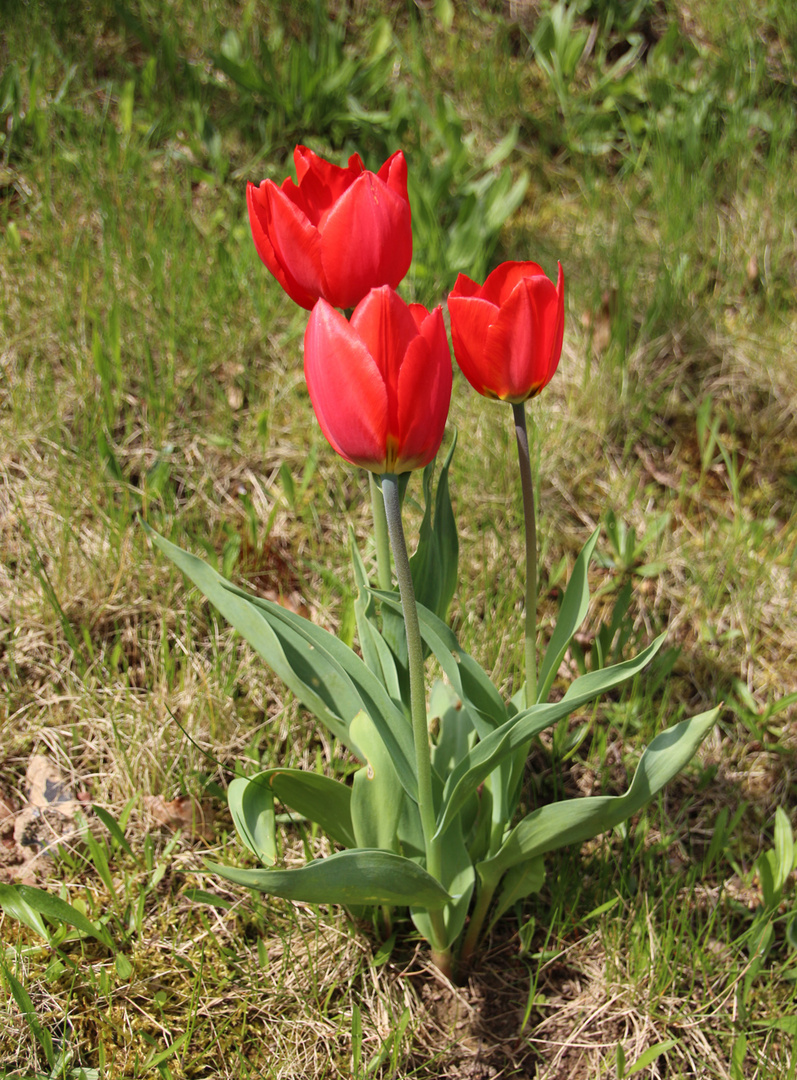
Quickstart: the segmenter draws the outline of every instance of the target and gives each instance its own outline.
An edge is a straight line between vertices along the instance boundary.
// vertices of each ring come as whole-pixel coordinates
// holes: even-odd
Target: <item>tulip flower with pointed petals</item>
[[[304,369],[311,400],[324,436],[342,457],[377,474],[397,474],[426,466],[438,451],[443,435],[450,401],[452,374],[449,349],[440,306],[430,313],[421,304],[406,305],[392,288],[386,286],[373,290],[357,305],[350,322],[323,299],[312,309],[305,335]]]
[[[395,288],[407,273],[412,257],[411,215],[407,189],[407,167],[402,151],[395,152],[376,173],[365,170],[359,155],[353,154],[346,168],[329,163],[304,146],[297,146],[294,155],[298,184],[288,177],[279,187],[269,180],[247,186],[247,199],[251,229],[258,254],[291,298],[301,306],[311,310],[320,297],[336,308],[354,308],[371,288],[388,285]]]
[[[479,394],[513,403],[520,403],[537,394],[547,385],[557,368],[562,348],[564,325],[564,277],[560,264],[556,286],[535,262],[505,262],[495,269],[481,287],[465,275],[460,274],[448,299],[454,355],[463,373]]]

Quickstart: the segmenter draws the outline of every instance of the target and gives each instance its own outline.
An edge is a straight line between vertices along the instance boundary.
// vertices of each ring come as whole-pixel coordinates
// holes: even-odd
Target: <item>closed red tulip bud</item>
[[[564,277],[560,264],[556,286],[535,262],[506,262],[496,268],[481,287],[465,275],[460,274],[448,299],[454,354],[463,374],[481,395],[519,404],[540,392],[552,378],[560,360],[564,328]]]
[[[376,174],[365,169],[359,155],[353,154],[346,168],[329,163],[304,146],[296,146],[294,156],[298,185],[289,177],[279,187],[270,180],[247,185],[247,199],[251,229],[258,254],[296,304],[311,310],[320,297],[338,309],[355,307],[371,288],[386,285],[396,288],[408,270],[412,255],[411,215],[407,189],[407,165],[401,150],[392,155]]]
[[[323,433],[340,456],[377,474],[398,474],[425,466],[437,453],[443,436],[450,400],[452,380],[450,353],[440,306],[430,313],[421,304],[406,305],[392,288],[386,286],[373,290],[358,304],[349,321],[322,298],[312,311],[305,334],[304,369],[311,400]]]

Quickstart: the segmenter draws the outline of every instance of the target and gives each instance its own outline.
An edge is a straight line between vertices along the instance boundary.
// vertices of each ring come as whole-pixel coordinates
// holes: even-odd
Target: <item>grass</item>
[[[545,27],[553,8],[520,4],[517,23],[497,4],[456,5],[452,32],[414,5],[269,5],[119,3],[31,4],[5,9],[0,59],[0,412],[0,794],[18,811],[30,754],[47,753],[79,795],[122,826],[87,812],[92,839],[74,819],[30,880],[108,930],[113,948],[52,913],[38,930],[4,911],[0,1062],[9,1076],[99,1074],[104,1077],[607,1076],[778,1078],[795,1075],[793,873],[769,906],[760,879],[779,806],[794,824],[797,431],[793,152],[797,30],[789,4],[642,4],[629,26],[612,0],[571,5],[585,51],[574,65]],[[295,140],[341,159],[358,149],[373,167],[402,145],[415,181],[415,260],[404,294],[438,304],[460,269],[477,276],[506,257],[566,268],[568,320],[561,370],[532,410],[539,468],[542,631],[549,629],[567,569],[592,527],[603,524],[583,661],[630,581],[622,627],[644,642],[666,627],[672,678],[655,670],[625,695],[533,747],[527,800],[622,789],[639,748],[663,726],[724,699],[721,723],[691,768],[630,828],[550,859],[545,889],[497,926],[478,965],[458,989],[439,984],[406,924],[386,947],[372,927],[354,928],[341,913],[245,895],[202,873],[203,859],[240,860],[223,797],[235,772],[280,763],[346,773],[345,756],[146,541],[138,516],[262,591],[306,606],[317,623],[351,634],[351,585],[344,553],[349,522],[368,547],[367,484],[333,455],[312,420],[300,364],[303,323],[258,260],[247,232],[244,180],[284,176]],[[461,581],[453,617],[461,639],[509,694],[522,676],[520,503],[508,411],[482,401],[456,376],[450,421],[461,433],[451,481],[461,540]],[[148,796],[192,796],[214,815],[212,833],[161,828]],[[281,837],[288,864],[325,850],[323,839],[293,825]],[[606,526],[609,507],[640,542],[619,551]],[[263,73],[272,62],[269,89],[247,87],[232,60]],[[4,875],[13,879],[16,853],[4,832]],[[343,59],[351,78],[334,83]]]

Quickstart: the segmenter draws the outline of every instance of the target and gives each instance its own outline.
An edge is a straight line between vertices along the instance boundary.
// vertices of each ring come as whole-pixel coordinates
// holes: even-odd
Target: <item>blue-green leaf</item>
[[[629,790],[623,796],[597,796],[566,800],[544,806],[526,816],[512,831],[497,854],[476,867],[483,881],[497,882],[509,868],[552,850],[587,840],[614,827],[642,809],[664,785],[672,779],[689,761],[716,720],[720,708],[716,708],[681,722],[659,734],[643,753]]]
[[[401,694],[397,670],[393,653],[382,636],[377,625],[376,609],[364,565],[357,547],[354,532],[350,527],[349,537],[352,565],[358,593],[354,606],[357,631],[363,658],[368,667],[383,684],[390,697],[397,703],[401,701]]]
[[[560,702],[536,705],[520,713],[482,739],[468,754],[447,779],[436,835],[443,833],[468,799],[489,774],[510,754],[545,729],[595,696],[620,684],[643,669],[664,642],[663,634],[635,658],[614,666],[590,673],[575,680]]]
[[[390,752],[403,788],[417,802],[417,784],[414,768],[414,752],[410,724],[378,679],[355,653],[334,635],[274,603],[248,594],[233,586],[201,560],[172,544],[145,525],[152,540],[189,578],[255,649],[309,710],[328,726],[332,733],[357,754],[358,750],[350,735],[349,723],[362,709],[371,717]]]
[[[505,912],[516,903],[527,896],[540,891],[545,879],[544,859],[540,856],[518,864],[507,871],[501,883],[501,890],[492,914],[490,926],[495,925]]]
[[[473,864],[463,839],[461,829],[458,822],[449,832],[443,845],[441,875],[443,884],[453,898],[452,902],[446,905],[443,911],[443,922],[445,930],[445,940],[441,943],[443,948],[447,948],[457,940],[465,923],[475,882],[475,873]],[[436,935],[428,911],[418,905],[411,908],[411,916],[414,924],[427,941],[433,941]]]
[[[352,722],[352,731],[365,757],[366,765],[355,773],[351,791],[350,810],[355,842],[346,846],[397,851],[398,842],[398,827],[404,799],[404,794],[390,756],[369,717],[361,712]]]
[[[265,776],[261,773],[249,778],[238,777],[230,783],[227,794],[228,806],[239,837],[246,847],[263,863],[271,865],[276,861],[276,825],[272,791]]]
[[[237,884],[291,900],[315,904],[323,903],[353,905],[391,904],[403,906],[416,905],[431,909],[441,908],[452,899],[443,887],[418,864],[391,852],[368,849],[353,849],[336,853],[326,858],[312,861],[303,867],[287,870],[247,870],[206,862],[209,870]]]
[[[581,625],[587,613],[589,604],[588,570],[591,557],[600,532],[598,527],[586,542],[576,561],[566,589],[554,631],[552,635],[539,673],[538,684],[538,702],[546,701],[551,687],[572,638]]]
[[[473,658],[460,646],[452,630],[432,612],[418,604],[418,612],[421,636],[435,657],[457,693],[464,702],[472,707],[472,718],[481,736],[485,735],[507,719],[508,715],[503,701],[489,677]],[[392,610],[400,612],[401,608],[394,594],[374,591],[374,595],[386,606]]]

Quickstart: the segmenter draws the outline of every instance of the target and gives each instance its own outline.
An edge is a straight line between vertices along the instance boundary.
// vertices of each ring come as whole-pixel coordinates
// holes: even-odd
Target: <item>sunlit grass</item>
[[[34,1019],[64,1052],[62,1076],[93,1068],[110,1077],[438,1077],[494,1067],[510,1075],[622,1076],[651,1047],[666,1043],[666,1075],[778,1078],[794,1074],[794,985],[790,883],[763,951],[757,858],[773,845],[773,811],[793,805],[794,706],[776,704],[797,689],[795,344],[794,21],[788,4],[676,7],[668,17],[678,34],[661,70],[672,75],[666,101],[642,58],[625,88],[600,82],[635,30],[605,30],[609,2],[582,7],[599,35],[566,86],[565,106],[530,48],[534,29],[509,23],[489,5],[456,6],[453,33],[414,5],[356,6],[344,24],[345,51],[366,71],[378,15],[390,21],[389,69],[360,84],[363,115],[315,114],[317,127],[302,134],[263,121],[263,106],[214,65],[225,31],[235,28],[246,59],[263,33],[287,66],[285,42],[312,42],[314,5],[230,6],[154,5],[26,5],[7,15],[0,51],[4,143],[0,144],[0,737],[3,794],[18,808],[29,754],[50,754],[76,792],[124,823],[129,851],[87,810],[98,849],[71,832],[36,880],[106,926],[133,973],[123,977],[109,948],[48,922],[49,943],[6,912],[0,959],[31,996],[30,1017],[10,995],[1,1006],[0,1065],[8,1075],[52,1074]],[[631,581],[627,626],[644,641],[667,628],[673,680],[652,673],[598,711],[586,711],[533,747],[524,800],[622,790],[642,744],[681,716],[726,700],[721,725],[688,771],[629,829],[551,859],[545,890],[494,930],[481,964],[457,991],[437,985],[407,921],[390,951],[372,926],[355,927],[341,914],[240,893],[203,874],[203,858],[243,862],[222,798],[233,775],[280,763],[346,775],[347,759],[184,580],[150,550],[139,517],[259,590],[305,606],[317,623],[350,634],[349,523],[370,556],[367,483],[333,455],[313,420],[300,366],[304,316],[289,306],[253,251],[246,220],[244,180],[285,176],[296,137],[340,160],[358,149],[372,163],[406,139],[411,171],[446,180],[432,211],[451,228],[485,159],[517,124],[517,139],[500,169],[529,178],[523,205],[484,237],[494,255],[565,266],[569,322],[560,372],[531,409],[539,477],[542,636],[549,632],[569,566],[592,528],[602,524],[584,652]],[[451,422],[460,432],[451,485],[461,538],[461,583],[452,614],[462,642],[510,695],[523,677],[520,503],[509,409],[478,398],[456,377]],[[453,281],[443,236],[417,211],[416,263],[404,290],[438,304]],[[216,815],[212,838],[160,829],[144,796],[208,799]],[[624,564],[605,529],[608,508],[650,545]],[[326,841],[294,823],[281,840],[288,864],[327,851]],[[661,42],[665,16],[642,4],[644,33]]]

